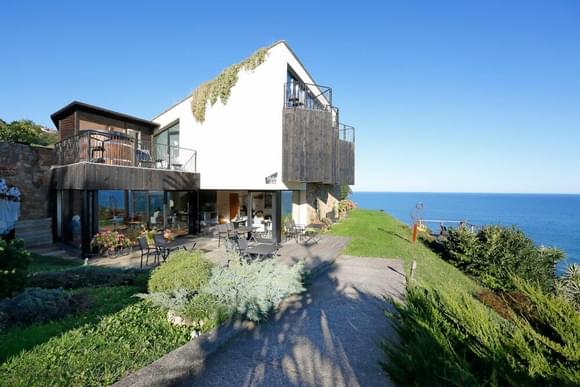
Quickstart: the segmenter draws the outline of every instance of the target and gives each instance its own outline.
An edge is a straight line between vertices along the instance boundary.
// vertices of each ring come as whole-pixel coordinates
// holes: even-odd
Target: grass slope
[[[4,362],[9,358],[16,355],[22,351],[30,349],[66,332],[84,325],[96,323],[101,319],[120,310],[129,305],[139,300],[131,295],[142,291],[140,287],[126,286],[115,287],[88,288],[72,291],[75,293],[87,293],[91,300],[89,310],[82,314],[69,316],[62,319],[42,324],[34,324],[29,326],[12,328],[0,335],[0,363]]]
[[[479,287],[475,282],[453,266],[447,263],[420,241],[414,244],[411,241],[411,232],[410,228],[387,214],[382,212],[360,209],[351,211],[347,219],[332,227],[331,234],[341,236],[348,236],[352,238],[344,253],[349,255],[391,258],[398,258],[403,260],[408,275],[413,260],[417,261],[416,279],[423,285],[429,287],[438,287],[444,285],[449,285],[470,292],[476,291]]]

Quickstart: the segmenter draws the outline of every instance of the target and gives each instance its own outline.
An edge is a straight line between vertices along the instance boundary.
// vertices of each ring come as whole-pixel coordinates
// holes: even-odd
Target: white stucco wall
[[[265,62],[252,71],[243,71],[239,73],[238,81],[231,91],[230,98],[225,106],[218,100],[214,106],[207,105],[204,124],[198,123],[191,112],[190,97],[152,120],[164,127],[179,119],[180,125],[180,146],[197,150],[197,170],[200,174],[201,189],[236,190],[305,190],[305,184],[282,182],[282,118],[284,94],[284,86],[287,75],[287,66],[290,65],[296,74],[306,83],[315,83],[285,43],[279,42],[271,47]],[[279,174],[276,184],[265,184],[265,178],[275,173]]]

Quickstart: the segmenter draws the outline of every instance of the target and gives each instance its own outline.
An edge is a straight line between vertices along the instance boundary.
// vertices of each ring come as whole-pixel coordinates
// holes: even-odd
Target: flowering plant
[[[9,188],[9,187],[5,180],[0,178],[0,199],[8,200],[13,201],[20,201],[20,192],[18,188],[13,186]]]
[[[129,247],[131,244],[129,239],[123,234],[119,232],[115,231],[106,231],[101,233],[97,233],[92,239],[90,244],[91,248],[98,248],[101,253],[108,251]]]
[[[349,199],[345,199],[340,201],[337,203],[337,208],[339,212],[346,212],[356,208],[356,204],[351,200]]]

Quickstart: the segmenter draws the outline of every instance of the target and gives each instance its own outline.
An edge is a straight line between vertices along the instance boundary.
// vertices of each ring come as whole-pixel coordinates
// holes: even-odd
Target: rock
[[[167,313],[167,319],[172,325],[181,327],[182,326],[191,326],[192,322],[188,319],[178,315],[175,311],[171,310],[170,309]]]
[[[190,339],[192,340],[200,336],[201,334],[201,332],[197,330],[192,330],[192,331],[190,335]]]

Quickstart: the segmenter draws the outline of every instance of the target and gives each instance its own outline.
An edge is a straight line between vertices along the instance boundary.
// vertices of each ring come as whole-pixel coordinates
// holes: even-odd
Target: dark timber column
[[[92,201],[87,190],[82,190],[81,193],[81,241],[82,255],[83,257],[87,256],[90,251],[90,231],[91,227],[90,212],[90,206],[92,205]]]
[[[247,199],[247,223],[246,225],[250,228],[253,224],[253,215],[252,213],[253,209],[253,205],[252,192],[248,190]]]
[[[272,239],[277,243],[281,243],[281,191],[273,191],[272,194]]]

